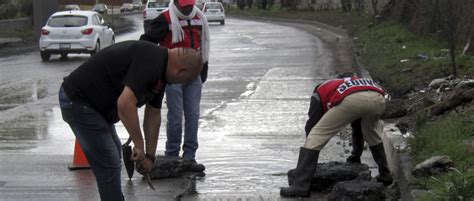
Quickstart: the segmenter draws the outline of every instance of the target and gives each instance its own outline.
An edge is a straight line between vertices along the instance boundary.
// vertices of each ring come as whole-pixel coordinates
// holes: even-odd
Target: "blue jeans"
[[[183,158],[188,160],[195,159],[196,151],[198,148],[198,124],[200,112],[200,105],[202,86],[201,79],[199,75],[196,79],[185,85],[179,84],[169,84],[166,88],[167,105],[168,109],[167,120],[167,138],[165,155],[168,157],[178,157],[182,141],[182,130],[183,110],[184,112],[185,125],[183,151]]]
[[[109,123],[98,113],[86,105],[72,101],[68,98],[61,86],[59,93],[59,102],[63,120],[68,123],[79,142],[88,160],[96,179],[99,191],[100,197],[102,201],[111,201],[124,200],[123,194],[121,188],[121,142],[117,135],[114,124]]]

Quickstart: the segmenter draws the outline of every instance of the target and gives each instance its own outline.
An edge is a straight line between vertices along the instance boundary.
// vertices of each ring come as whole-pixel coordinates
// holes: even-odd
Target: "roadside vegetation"
[[[398,11],[400,15],[395,17],[375,16],[372,11],[344,12],[340,9],[315,12],[313,9],[286,9],[277,4],[270,8],[262,9],[255,7],[250,8],[227,7],[227,13],[231,15],[286,18],[296,19],[313,20],[341,28],[346,29],[353,38],[355,54],[359,55],[373,78],[381,83],[394,98],[405,98],[409,95],[425,89],[432,80],[450,76],[474,79],[474,58],[472,48],[466,40],[466,30],[472,30],[474,25],[470,24],[463,24],[466,16],[461,16],[451,23],[458,25],[451,34],[446,31],[446,21],[430,21],[429,25],[423,24],[414,24],[424,19],[407,19],[406,16],[417,16]],[[425,200],[469,200],[474,199],[474,153],[468,150],[469,146],[469,140],[474,140],[474,107],[472,102],[459,112],[453,112],[434,118],[421,111],[412,113],[410,118],[417,122],[413,132],[415,137],[410,140],[410,146],[409,150],[415,165],[435,155],[448,155],[454,162],[454,169],[448,173],[431,177],[419,178],[415,180],[429,192],[420,199]],[[435,12],[430,13],[434,19],[444,16],[452,17],[453,13],[440,10],[440,14]],[[392,13],[397,13],[396,9],[392,9]]]
[[[410,143],[411,154],[415,162],[421,162],[428,158],[435,156],[446,155],[451,157],[455,164],[455,168],[452,168],[450,172],[443,174],[426,177],[417,178],[417,184],[422,188],[432,190],[420,199],[424,201],[438,200],[440,201],[449,200],[470,200],[474,199],[474,174],[473,167],[474,163],[473,150],[469,146],[469,139],[473,140],[474,132],[474,110],[471,109],[457,116],[447,116],[435,121],[429,121],[425,114],[420,113],[417,118],[417,123],[419,128],[416,133],[416,137],[411,139]]]
[[[33,0],[0,0],[0,20],[27,17],[31,16],[33,13],[33,6],[32,4]]]
[[[440,118],[435,121],[430,120],[426,114],[418,113],[416,121],[418,129],[417,128],[416,138],[414,138],[409,141],[411,149],[416,150],[416,153],[412,153],[413,158],[417,161],[422,161],[434,155],[449,155],[456,164],[456,168],[462,169],[471,168],[474,163],[473,150],[470,151],[467,145],[470,137],[474,136],[474,111],[472,108],[461,114],[440,117]]]
[[[9,19],[22,18],[29,17],[33,15],[33,9],[32,0],[0,0],[0,20],[5,20]],[[10,32],[0,31],[0,37],[15,37],[20,38],[24,41],[32,41],[34,38],[33,28],[25,28],[27,29],[12,31]]]
[[[404,26],[399,23],[392,21],[388,21],[362,31],[355,34],[358,39],[355,42],[365,64],[373,77],[382,83],[391,93],[391,95],[398,98],[413,91],[417,91],[425,87],[434,79],[452,75],[452,70],[450,64],[449,50],[445,41],[440,40],[436,37],[427,35],[421,36],[408,31]],[[458,75],[461,77],[474,75],[474,57],[471,55],[456,56],[458,63]]]

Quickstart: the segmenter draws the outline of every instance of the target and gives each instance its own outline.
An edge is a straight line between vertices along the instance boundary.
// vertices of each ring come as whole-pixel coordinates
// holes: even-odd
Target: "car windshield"
[[[79,8],[77,5],[68,5],[64,7],[67,9],[72,10],[80,9]]]
[[[104,4],[98,4],[94,6],[93,9],[103,9],[104,8]]]
[[[206,5],[206,10],[209,9],[217,9],[221,10],[221,8],[219,4],[210,4]]]
[[[148,8],[158,8],[167,7],[169,6],[169,2],[160,3],[158,2],[149,2],[148,4]]]
[[[48,26],[55,27],[80,27],[88,24],[87,23],[88,18],[84,16],[71,16],[67,15],[69,16],[55,16],[50,19],[48,23]]]

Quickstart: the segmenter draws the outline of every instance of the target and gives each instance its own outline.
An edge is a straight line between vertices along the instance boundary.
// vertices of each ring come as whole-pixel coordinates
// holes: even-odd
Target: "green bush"
[[[26,16],[32,16],[33,14],[33,0],[17,0],[17,6],[20,12],[21,12]]]
[[[33,1],[31,0],[9,0],[11,1],[7,1],[1,5],[0,6],[0,20],[18,18],[31,16],[33,13]]]
[[[474,124],[471,123],[474,121],[474,111],[470,111],[460,116],[449,116],[438,120],[434,123],[428,120],[426,115],[421,114],[417,116],[417,130],[414,138],[409,140],[410,148],[410,152],[417,164],[433,156],[440,155],[448,155],[455,163],[456,167],[460,168],[469,167],[474,167],[474,157],[467,150],[467,145],[463,142],[474,136]]]
[[[468,150],[468,146],[464,142],[474,136],[474,112],[472,110],[458,116],[449,116],[442,119],[439,119],[434,122],[430,121],[426,113],[419,113],[416,120],[417,126],[417,130],[413,138],[409,140],[410,153],[413,158],[415,163],[419,163],[433,156],[440,155],[448,155],[454,162],[456,169],[443,175],[439,175],[435,177],[427,178],[424,177],[416,178],[416,183],[427,189],[429,193],[419,199],[425,201],[440,200],[438,201],[453,200],[474,200],[474,172],[474,158]],[[461,173],[457,169],[463,170]]]
[[[431,182],[428,183],[427,186],[430,190],[428,194],[420,199],[423,201],[463,201],[474,200],[474,175],[473,171],[465,170],[462,172],[454,168],[451,169],[454,170],[450,172],[445,175],[437,177],[431,177]]]
[[[1,6],[0,7],[0,20],[8,19],[13,18],[16,16],[17,10],[15,6],[12,4],[8,3]]]

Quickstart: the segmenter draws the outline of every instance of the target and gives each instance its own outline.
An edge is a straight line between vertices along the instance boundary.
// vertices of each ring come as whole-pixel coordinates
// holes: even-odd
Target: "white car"
[[[93,55],[104,48],[115,43],[115,35],[112,29],[104,21],[101,15],[93,11],[60,11],[62,12],[57,12],[50,16],[46,25],[42,29],[39,44],[42,61],[49,61],[51,54],[59,54],[63,57],[67,57],[67,53],[88,53]]]
[[[75,4],[70,4],[65,6],[65,10],[81,10],[79,6]]]
[[[144,22],[146,26],[148,22],[149,23],[165,10],[169,8],[168,7],[170,2],[164,2],[148,1],[145,6],[143,13],[144,21]]]
[[[220,22],[221,26],[225,24],[225,12],[224,8],[222,4],[218,2],[207,2],[209,3],[205,3],[202,9],[204,14],[206,17],[208,22]]]

